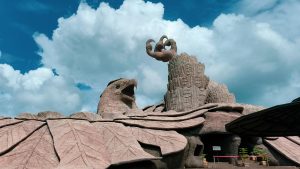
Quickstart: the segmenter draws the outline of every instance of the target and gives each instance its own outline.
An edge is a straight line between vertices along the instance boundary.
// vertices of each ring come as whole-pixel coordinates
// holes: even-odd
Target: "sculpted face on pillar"
[[[152,50],[153,48],[151,43],[156,41],[152,39],[147,40],[146,45],[146,51],[148,55],[160,61],[167,62],[171,60],[171,59],[177,55],[177,49],[176,42],[172,39],[167,39],[169,38],[165,35],[163,35],[157,43],[156,43],[154,51]],[[168,50],[164,47],[169,46],[170,46],[170,49]],[[165,43],[164,40],[164,39],[166,39]]]
[[[125,114],[130,110],[133,109],[137,109],[137,107],[135,101],[135,96],[134,89],[137,85],[137,82],[133,79],[125,79],[121,78],[121,79],[114,80],[108,83],[107,88],[105,89],[100,97],[100,100],[98,104],[97,114],[101,115],[104,118],[112,119],[114,118],[121,117]]]

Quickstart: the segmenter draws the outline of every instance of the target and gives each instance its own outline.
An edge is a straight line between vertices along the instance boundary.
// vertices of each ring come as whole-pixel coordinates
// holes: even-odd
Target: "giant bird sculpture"
[[[169,70],[168,87],[165,97],[164,103],[139,109],[135,102],[136,98],[134,89],[137,85],[136,80],[122,78],[109,82],[106,88],[101,95],[96,113],[90,112],[79,112],[66,116],[56,112],[41,112],[37,114],[23,113],[14,118],[6,117],[0,117],[0,168],[53,169],[116,169],[120,168],[141,169],[183,169],[204,167],[199,157],[204,153],[209,153],[210,144],[216,142],[222,145],[225,155],[237,155],[240,144],[244,143],[258,144],[267,150],[265,144],[276,145],[271,148],[276,151],[269,152],[270,161],[279,164],[287,160],[296,165],[300,165],[300,143],[299,136],[271,138],[249,137],[235,134],[226,130],[225,125],[243,116],[263,109],[262,107],[235,103],[234,95],[229,92],[226,86],[216,83],[204,75],[204,65],[198,62],[196,58],[183,54],[177,55],[176,42],[163,35],[152,52],[151,39],[146,42],[146,52],[152,57],[160,61],[169,62],[168,66]],[[172,46],[168,51],[165,46]],[[208,154],[208,158],[212,155]]]

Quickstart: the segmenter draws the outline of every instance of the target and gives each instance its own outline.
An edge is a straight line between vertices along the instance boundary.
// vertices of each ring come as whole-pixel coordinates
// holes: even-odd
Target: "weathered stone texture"
[[[0,157],[0,164],[1,168],[13,168],[36,169],[53,169],[58,165],[59,161],[55,153],[52,139],[49,131],[47,126],[43,126],[43,127],[39,129],[31,135],[24,141],[19,144],[18,146],[8,153]]]
[[[0,153],[7,151],[10,148],[17,144],[23,140],[40,127],[44,124],[43,122],[31,120],[27,120],[29,121],[26,121],[12,125],[6,126],[0,130]]]
[[[130,120],[132,119],[126,120],[115,120],[116,122],[120,122],[124,124],[135,126],[143,127],[153,129],[165,129],[169,130],[180,129],[190,128],[193,127],[198,126],[204,122],[206,120],[202,117],[198,117],[196,118],[180,121],[158,121],[140,120]]]
[[[168,90],[165,97],[166,110],[170,110],[181,111],[192,109],[204,105],[207,94],[206,88],[209,81],[208,77],[204,75],[204,64],[198,63],[196,58],[188,55],[184,53],[174,58],[169,62],[168,68],[169,72],[168,79]]]
[[[79,112],[72,114],[68,117],[72,118],[77,119],[84,119],[90,121],[99,121],[103,120],[100,115],[94,113],[88,112]]]
[[[266,108],[262,106],[251,105],[249,104],[242,104],[240,105],[244,107],[244,109],[242,113],[244,115],[250,114],[264,109]]]
[[[203,126],[201,129],[199,134],[203,134],[220,133],[228,133],[225,128],[225,124],[226,124],[236,119],[241,116],[240,114],[236,113],[218,112],[207,112],[205,115],[205,121]]]
[[[143,143],[160,147],[161,153],[162,155],[166,155],[184,150],[185,147],[187,143],[187,141],[185,137],[181,135],[174,131],[166,131],[158,130],[146,129],[134,127],[129,127],[129,128],[131,132],[138,141]]]
[[[107,119],[112,119],[117,118],[124,117],[124,114],[133,109],[137,109],[136,103],[135,102],[134,87],[136,87],[137,83],[134,79],[128,80],[129,79],[124,79],[120,79],[114,80],[108,83],[108,84],[106,88],[103,92],[100,97],[100,100],[98,104],[97,112],[102,118]]]
[[[48,119],[53,119],[64,118],[64,117],[61,113],[57,112],[47,111],[43,111],[45,112],[40,112],[36,114],[27,113],[27,112],[19,114],[16,118],[16,119],[27,120],[37,120],[44,121]]]
[[[101,136],[106,149],[106,152],[109,156],[111,165],[112,164],[119,164],[126,163],[134,161],[150,160],[155,159],[160,159],[153,156],[145,152],[140,145],[137,140],[132,133],[129,128],[126,127],[122,124],[111,122],[95,122],[97,123],[92,123],[98,130],[98,132]]]
[[[0,122],[0,127],[3,127],[9,125],[16,124],[22,122],[22,120],[14,119],[1,119]]]
[[[31,120],[37,120],[38,119],[37,115],[26,112],[24,112],[20,114],[16,117],[16,119]]]
[[[205,102],[208,103],[235,103],[235,96],[229,92],[227,86],[223,84],[219,84],[211,80],[210,80],[207,87],[208,93],[207,98]]]
[[[190,119],[198,117],[204,114],[204,113],[208,111],[208,109],[200,109],[202,110],[192,111],[188,114],[185,114],[181,116],[170,117],[168,116],[154,116],[138,117],[133,117],[130,119],[143,120],[160,121],[181,121]]]
[[[54,119],[61,118],[65,117],[61,114],[62,113],[49,111],[45,111],[43,112],[39,112],[37,115],[39,120]]]
[[[203,154],[203,149],[204,145],[200,139],[199,136],[186,136],[187,140],[188,140],[188,144],[185,151],[185,168],[202,168],[203,166],[203,162],[201,158],[200,157],[201,154]]]
[[[79,120],[75,120],[63,119],[61,120],[48,120],[47,123],[51,132],[53,136],[54,144],[55,148],[60,159],[59,167],[65,167],[84,168],[89,167],[94,168],[103,169],[107,168],[110,164],[109,156],[106,152],[106,148],[101,136],[96,128],[91,124],[87,121]]]

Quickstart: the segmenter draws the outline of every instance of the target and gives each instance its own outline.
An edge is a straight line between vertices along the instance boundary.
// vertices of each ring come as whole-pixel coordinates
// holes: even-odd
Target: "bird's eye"
[[[117,84],[116,87],[116,89],[119,89],[120,87],[121,86]]]

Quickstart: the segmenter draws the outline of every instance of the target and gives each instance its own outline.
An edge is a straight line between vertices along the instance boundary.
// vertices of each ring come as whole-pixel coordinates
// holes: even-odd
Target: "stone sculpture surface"
[[[189,143],[190,147],[195,147],[194,140],[200,135],[199,140],[202,136],[204,137],[208,134],[228,134],[228,136],[221,138],[226,144],[224,146],[228,155],[237,155],[239,146],[241,142],[241,138],[237,135],[232,134],[226,130],[225,125],[240,117],[263,109],[263,107],[251,105],[240,105],[240,109],[233,105],[237,105],[235,102],[235,96],[229,92],[226,85],[216,83],[208,78],[204,73],[205,68],[203,64],[199,63],[196,58],[185,53],[179,55],[175,54],[166,61],[169,61],[168,66],[169,75],[168,76],[168,81],[167,92],[165,95],[165,110],[174,110],[178,112],[188,110],[194,109],[203,105],[211,103],[223,103],[223,105],[219,105],[215,108],[210,109],[208,112],[204,112],[204,116],[205,120],[200,130],[197,134],[193,134],[192,139],[188,139],[190,134],[184,134],[190,142]],[[200,167],[201,163],[189,160],[188,161],[194,165],[186,164],[186,167],[192,166],[195,167]],[[243,128],[248,123],[252,123],[251,126],[256,124],[255,122],[251,122],[250,118],[244,120]],[[164,47],[162,42],[165,37],[163,35],[156,46]],[[153,57],[148,51],[149,47],[147,43],[154,40],[148,40],[146,44],[147,54]],[[288,155],[284,150],[275,149],[279,152]],[[300,161],[292,157],[293,161],[299,164]],[[242,140],[244,142],[251,142],[251,137],[246,140]],[[192,159],[189,154],[187,159]],[[231,107],[235,107],[234,111]],[[230,162],[234,162],[233,158]],[[295,145],[294,148],[298,149]],[[201,147],[205,147],[205,144]],[[286,149],[292,149],[292,147]]]
[[[126,79],[118,79],[113,81],[109,82],[107,87],[103,92],[100,97],[100,100],[98,105],[97,114],[101,115],[104,118],[113,118],[124,115],[125,113],[129,113],[129,110],[136,109],[137,109],[137,107],[135,101],[134,89],[137,85],[137,83],[134,79],[130,80]]]
[[[0,164],[1,168],[33,168],[37,169],[39,168],[43,169],[54,168],[59,164],[59,160],[55,153],[53,147],[53,143],[48,127],[44,125],[36,131],[25,140],[22,142],[15,148],[9,152],[1,156],[0,160]],[[3,144],[3,142],[0,143]]]
[[[48,168],[72,168],[80,166],[80,168],[114,168],[132,163],[133,167],[139,161],[150,161],[155,164],[156,168],[163,166],[167,168],[173,168],[174,164],[171,159],[177,158],[179,168],[184,166],[186,159],[200,159],[193,155],[197,145],[188,143],[187,139],[190,137],[185,137],[174,130],[184,130],[192,128],[199,128],[205,122],[205,118],[204,114],[212,111],[233,110],[240,109],[240,105],[209,104],[193,109],[181,112],[177,112],[173,110],[167,111],[163,111],[164,104],[149,107],[155,107],[151,111],[146,109],[140,110],[135,107],[128,106],[128,99],[123,99],[122,92],[127,87],[137,86],[135,81],[126,79],[119,79],[110,83],[105,91],[109,91],[118,84],[126,84],[117,92],[103,92],[99,105],[103,105],[103,110],[114,109],[109,116],[102,116],[104,112],[98,111],[100,114],[85,112],[78,112],[66,117],[57,112],[43,112],[36,115],[28,113],[23,113],[14,119],[6,118],[1,117],[0,122],[1,126],[0,131],[1,144],[0,147],[2,154],[0,157],[0,163],[4,166],[10,165],[23,166],[31,166],[28,168],[40,168],[33,161],[45,159],[52,159],[44,166]],[[27,140],[31,140],[32,146],[36,145],[38,149],[30,150],[34,153],[41,153],[41,154],[29,156],[18,152],[25,150],[24,146],[28,144]],[[115,107],[105,107],[102,102],[113,98],[119,100],[112,100],[116,103]],[[146,145],[150,145],[160,147],[157,153],[149,154]],[[195,164],[201,165],[199,161],[191,160],[186,166],[195,166]],[[26,163],[15,161],[15,159],[24,160],[28,159]],[[130,99],[130,105],[135,105],[135,99]],[[200,141],[196,136],[193,143],[199,143]],[[130,98],[135,98],[134,94],[130,93]],[[184,156],[188,144],[190,148]],[[43,151],[36,151],[39,149],[43,149]],[[42,139],[40,143],[37,139]]]
[[[204,167],[200,156],[208,151],[209,145],[215,143],[222,144],[224,155],[237,155],[239,146],[243,142],[248,144],[259,145],[268,150],[267,146],[278,147],[276,151],[286,155],[288,159],[296,164],[300,165],[300,161],[298,157],[300,137],[276,138],[272,140],[255,137],[245,138],[227,131],[225,125],[236,119],[253,112],[263,109],[262,107],[235,103],[235,96],[230,93],[225,85],[219,84],[209,79],[204,73],[205,69],[204,64],[198,62],[196,58],[185,53],[177,55],[177,48],[175,40],[162,36],[156,45],[153,52],[151,42],[155,41],[151,39],[146,42],[146,51],[148,55],[160,61],[168,62],[168,69],[169,73],[167,90],[165,95],[164,102],[156,105],[148,106],[143,109],[138,109],[135,100],[134,88],[138,85],[135,80],[122,78],[109,82],[105,90],[101,94],[96,113],[88,112],[78,112],[66,117],[57,112],[41,112],[37,114],[23,113],[13,119],[6,117],[0,117],[0,167],[5,168],[22,168],[35,169],[39,168],[56,169],[72,169],[76,168],[87,169],[117,169],[121,168],[142,169],[194,169]],[[280,163],[281,155],[273,155],[270,148],[270,155],[275,162]],[[231,159],[230,163],[235,163],[235,159]],[[169,51],[165,46],[170,46]]]
[[[160,61],[167,62],[171,60],[174,56],[176,56],[177,51],[177,47],[176,42],[172,39],[168,39],[166,35],[163,35],[155,46],[154,52],[152,47],[151,42],[156,42],[152,39],[149,39],[146,43],[146,51],[148,55]],[[170,46],[170,50],[166,50],[165,46]],[[167,39],[165,42],[162,40]]]

